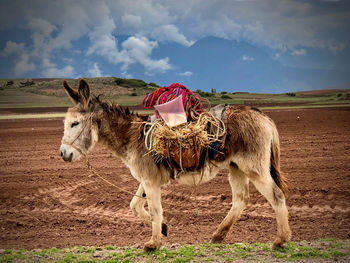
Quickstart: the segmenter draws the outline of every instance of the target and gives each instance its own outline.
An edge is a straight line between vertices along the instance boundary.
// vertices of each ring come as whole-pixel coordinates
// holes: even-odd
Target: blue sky
[[[197,73],[173,65],[171,54],[155,55],[160,46],[166,44],[177,44],[188,48],[202,38],[213,36],[230,40],[246,41],[264,49],[275,60],[292,67],[325,68],[349,71],[347,61],[350,36],[350,1],[291,1],[259,0],[255,1],[209,0],[159,1],[140,0],[126,1],[66,1],[7,1],[1,0],[0,5],[0,74],[1,78],[12,77],[61,77],[102,76],[109,75],[140,78],[147,76],[150,80],[174,70],[178,76],[190,78]],[[250,61],[251,57],[247,56],[242,60]]]

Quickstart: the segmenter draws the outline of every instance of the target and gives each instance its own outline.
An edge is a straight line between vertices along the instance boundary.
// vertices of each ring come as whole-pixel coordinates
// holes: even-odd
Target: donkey
[[[152,227],[152,238],[144,244],[145,251],[150,251],[160,248],[162,235],[167,235],[167,226],[162,223],[163,217],[163,211],[161,203],[161,187],[172,181],[174,170],[164,163],[156,164],[151,155],[147,155],[141,124],[147,117],[132,113],[126,108],[109,104],[100,100],[99,97],[90,96],[90,89],[86,81],[81,79],[77,91],[71,88],[65,80],[63,86],[75,105],[74,107],[68,109],[64,123],[64,133],[60,150],[61,155],[64,161],[72,162],[87,154],[97,142],[103,144],[117,155],[130,170],[132,176],[140,182],[138,189],[130,204],[131,209],[135,215],[139,217]],[[212,236],[211,242],[219,243],[224,239],[234,222],[239,218],[249,199],[249,180],[253,183],[257,189],[268,201],[272,206],[276,214],[277,226],[277,236],[274,242],[274,247],[280,247],[291,239],[291,232],[288,221],[288,212],[285,201],[286,179],[281,173],[279,164],[280,160],[279,139],[276,127],[272,120],[257,109],[243,106],[229,108],[231,112],[228,117],[226,128],[227,133],[224,144],[224,158],[219,161],[206,161],[197,176],[190,172],[185,172],[176,178],[181,183],[192,185],[206,182],[213,178],[221,168],[229,168],[228,180],[232,189],[232,207]],[[147,200],[148,211],[144,208]]]

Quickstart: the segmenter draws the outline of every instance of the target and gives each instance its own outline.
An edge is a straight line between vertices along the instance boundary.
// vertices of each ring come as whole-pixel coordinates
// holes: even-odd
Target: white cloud
[[[347,44],[345,43],[333,43],[329,45],[329,50],[335,55],[339,52],[340,52],[346,48],[347,46]]]
[[[273,57],[273,59],[278,60],[280,58],[281,54],[282,53],[275,53]]]
[[[69,65],[59,69],[55,67],[47,68],[42,72],[43,77],[47,77],[48,78],[52,77],[61,78],[74,78],[75,76],[75,71],[73,67]]]
[[[188,41],[186,37],[182,34],[180,33],[178,28],[175,25],[171,24],[167,24],[156,28],[154,30],[151,34],[152,37],[160,41],[172,41],[181,44],[185,46],[191,46],[193,43],[193,41]]]
[[[151,74],[155,72],[164,72],[172,68],[169,62],[169,58],[167,58],[156,60],[151,59],[150,56],[154,48],[158,47],[158,43],[155,41],[151,41],[144,37],[130,37],[122,43],[122,46],[127,55],[129,56],[132,63],[131,64],[137,62],[144,66],[146,70],[146,73]],[[124,64],[124,68],[127,69],[130,64]]]
[[[14,72],[16,76],[20,76],[21,75],[35,70],[36,68],[34,64],[35,63],[29,62],[29,58],[28,54],[24,53],[23,53],[20,58],[20,59],[16,64],[14,70]]]
[[[279,10],[284,17],[294,17],[298,16],[307,15],[312,11],[311,5],[309,3],[305,2],[301,2],[301,1],[297,3],[293,1],[287,0],[281,0],[283,1],[278,1],[277,6],[277,10]]]
[[[13,54],[18,55],[23,54],[21,53],[25,52],[25,44],[23,43],[18,43],[11,41],[7,41],[5,47],[1,53],[2,56],[8,56]]]
[[[130,37],[122,43],[122,48],[120,51],[118,47],[118,42],[112,33],[117,29],[114,21],[109,15],[103,19],[101,19],[100,24],[95,26],[89,34],[91,44],[87,52],[88,55],[97,54],[107,59],[110,63],[117,64],[121,64],[121,71],[126,72],[131,64],[141,64],[145,69],[145,73],[150,74],[158,72],[164,72],[170,69],[169,59],[167,58],[156,60],[152,59],[151,56],[153,49],[158,47],[157,41],[151,41],[142,36],[134,36]],[[137,26],[138,20],[137,16],[131,15],[124,15],[124,23],[132,23]]]
[[[35,70],[36,68],[34,63],[29,61],[30,60],[30,56],[28,55],[27,50],[24,43],[18,43],[10,41],[7,41],[5,47],[1,53],[0,54],[3,56],[8,56],[13,55],[16,57],[15,60],[14,72],[16,76],[19,76]]]
[[[128,27],[134,28],[136,29],[142,27],[142,20],[140,16],[138,16],[130,14],[124,14],[121,19],[123,26],[127,28]]]
[[[181,76],[191,77],[193,74],[194,73],[190,71],[186,71],[178,74]]]
[[[301,49],[297,50],[293,50],[291,54],[294,56],[298,56],[305,55],[307,53],[305,49]]]
[[[33,19],[29,21],[29,27],[32,31],[37,32],[46,36],[50,36],[53,31],[57,30],[57,27],[49,22],[41,18],[33,18]]]
[[[246,55],[243,55],[242,58],[243,61],[254,61],[254,58],[250,56]]]
[[[243,35],[248,39],[253,38],[258,36],[259,37],[264,34],[264,28],[263,24],[259,21],[255,21],[255,22],[244,25]]]
[[[89,69],[88,74],[90,75],[88,76],[95,77],[100,77],[104,76],[104,75],[101,69],[99,68],[98,63],[94,63],[93,67]]]
[[[124,73],[123,71],[121,75],[125,78],[130,78],[128,79],[133,78],[133,75],[128,73],[127,73],[125,70]]]
[[[42,60],[43,65],[42,76],[50,78],[51,77],[66,78],[70,78],[75,77],[75,71],[73,67],[69,65],[62,68],[57,68],[57,66],[56,64],[51,62],[49,59],[46,58]]]

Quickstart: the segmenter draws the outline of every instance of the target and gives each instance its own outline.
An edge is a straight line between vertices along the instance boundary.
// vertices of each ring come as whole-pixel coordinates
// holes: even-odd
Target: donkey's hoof
[[[164,223],[162,223],[162,227],[161,232],[163,235],[167,237],[168,235],[168,228],[166,224]]]
[[[275,249],[282,248],[284,247],[285,243],[289,242],[291,239],[291,231],[287,231],[286,234],[279,236],[277,236],[273,244],[273,248]]]
[[[149,241],[144,244],[144,251],[148,252],[152,252],[161,247],[161,242],[156,242],[152,240]]]
[[[272,248],[276,250],[277,249],[279,249],[284,248],[284,244],[280,243],[275,243],[274,241]]]
[[[223,239],[219,237],[212,237],[212,240],[211,238],[210,243],[214,244],[218,244],[222,243],[222,241]]]
[[[285,248],[284,247],[285,243],[288,242],[287,240],[279,238],[276,238],[276,239],[273,244],[273,249]]]

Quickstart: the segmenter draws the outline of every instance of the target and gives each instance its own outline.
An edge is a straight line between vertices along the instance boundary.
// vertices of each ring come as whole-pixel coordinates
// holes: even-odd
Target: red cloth
[[[191,113],[192,109],[195,110],[195,115],[203,112],[203,107],[198,96],[196,95],[189,89],[179,83],[174,83],[168,86],[160,88],[149,94],[143,100],[142,104],[144,108],[150,108],[155,105],[159,105],[167,102],[172,100],[181,95],[182,95],[183,104],[186,115],[189,121],[192,117]],[[159,112],[155,111],[157,118],[160,118]]]

